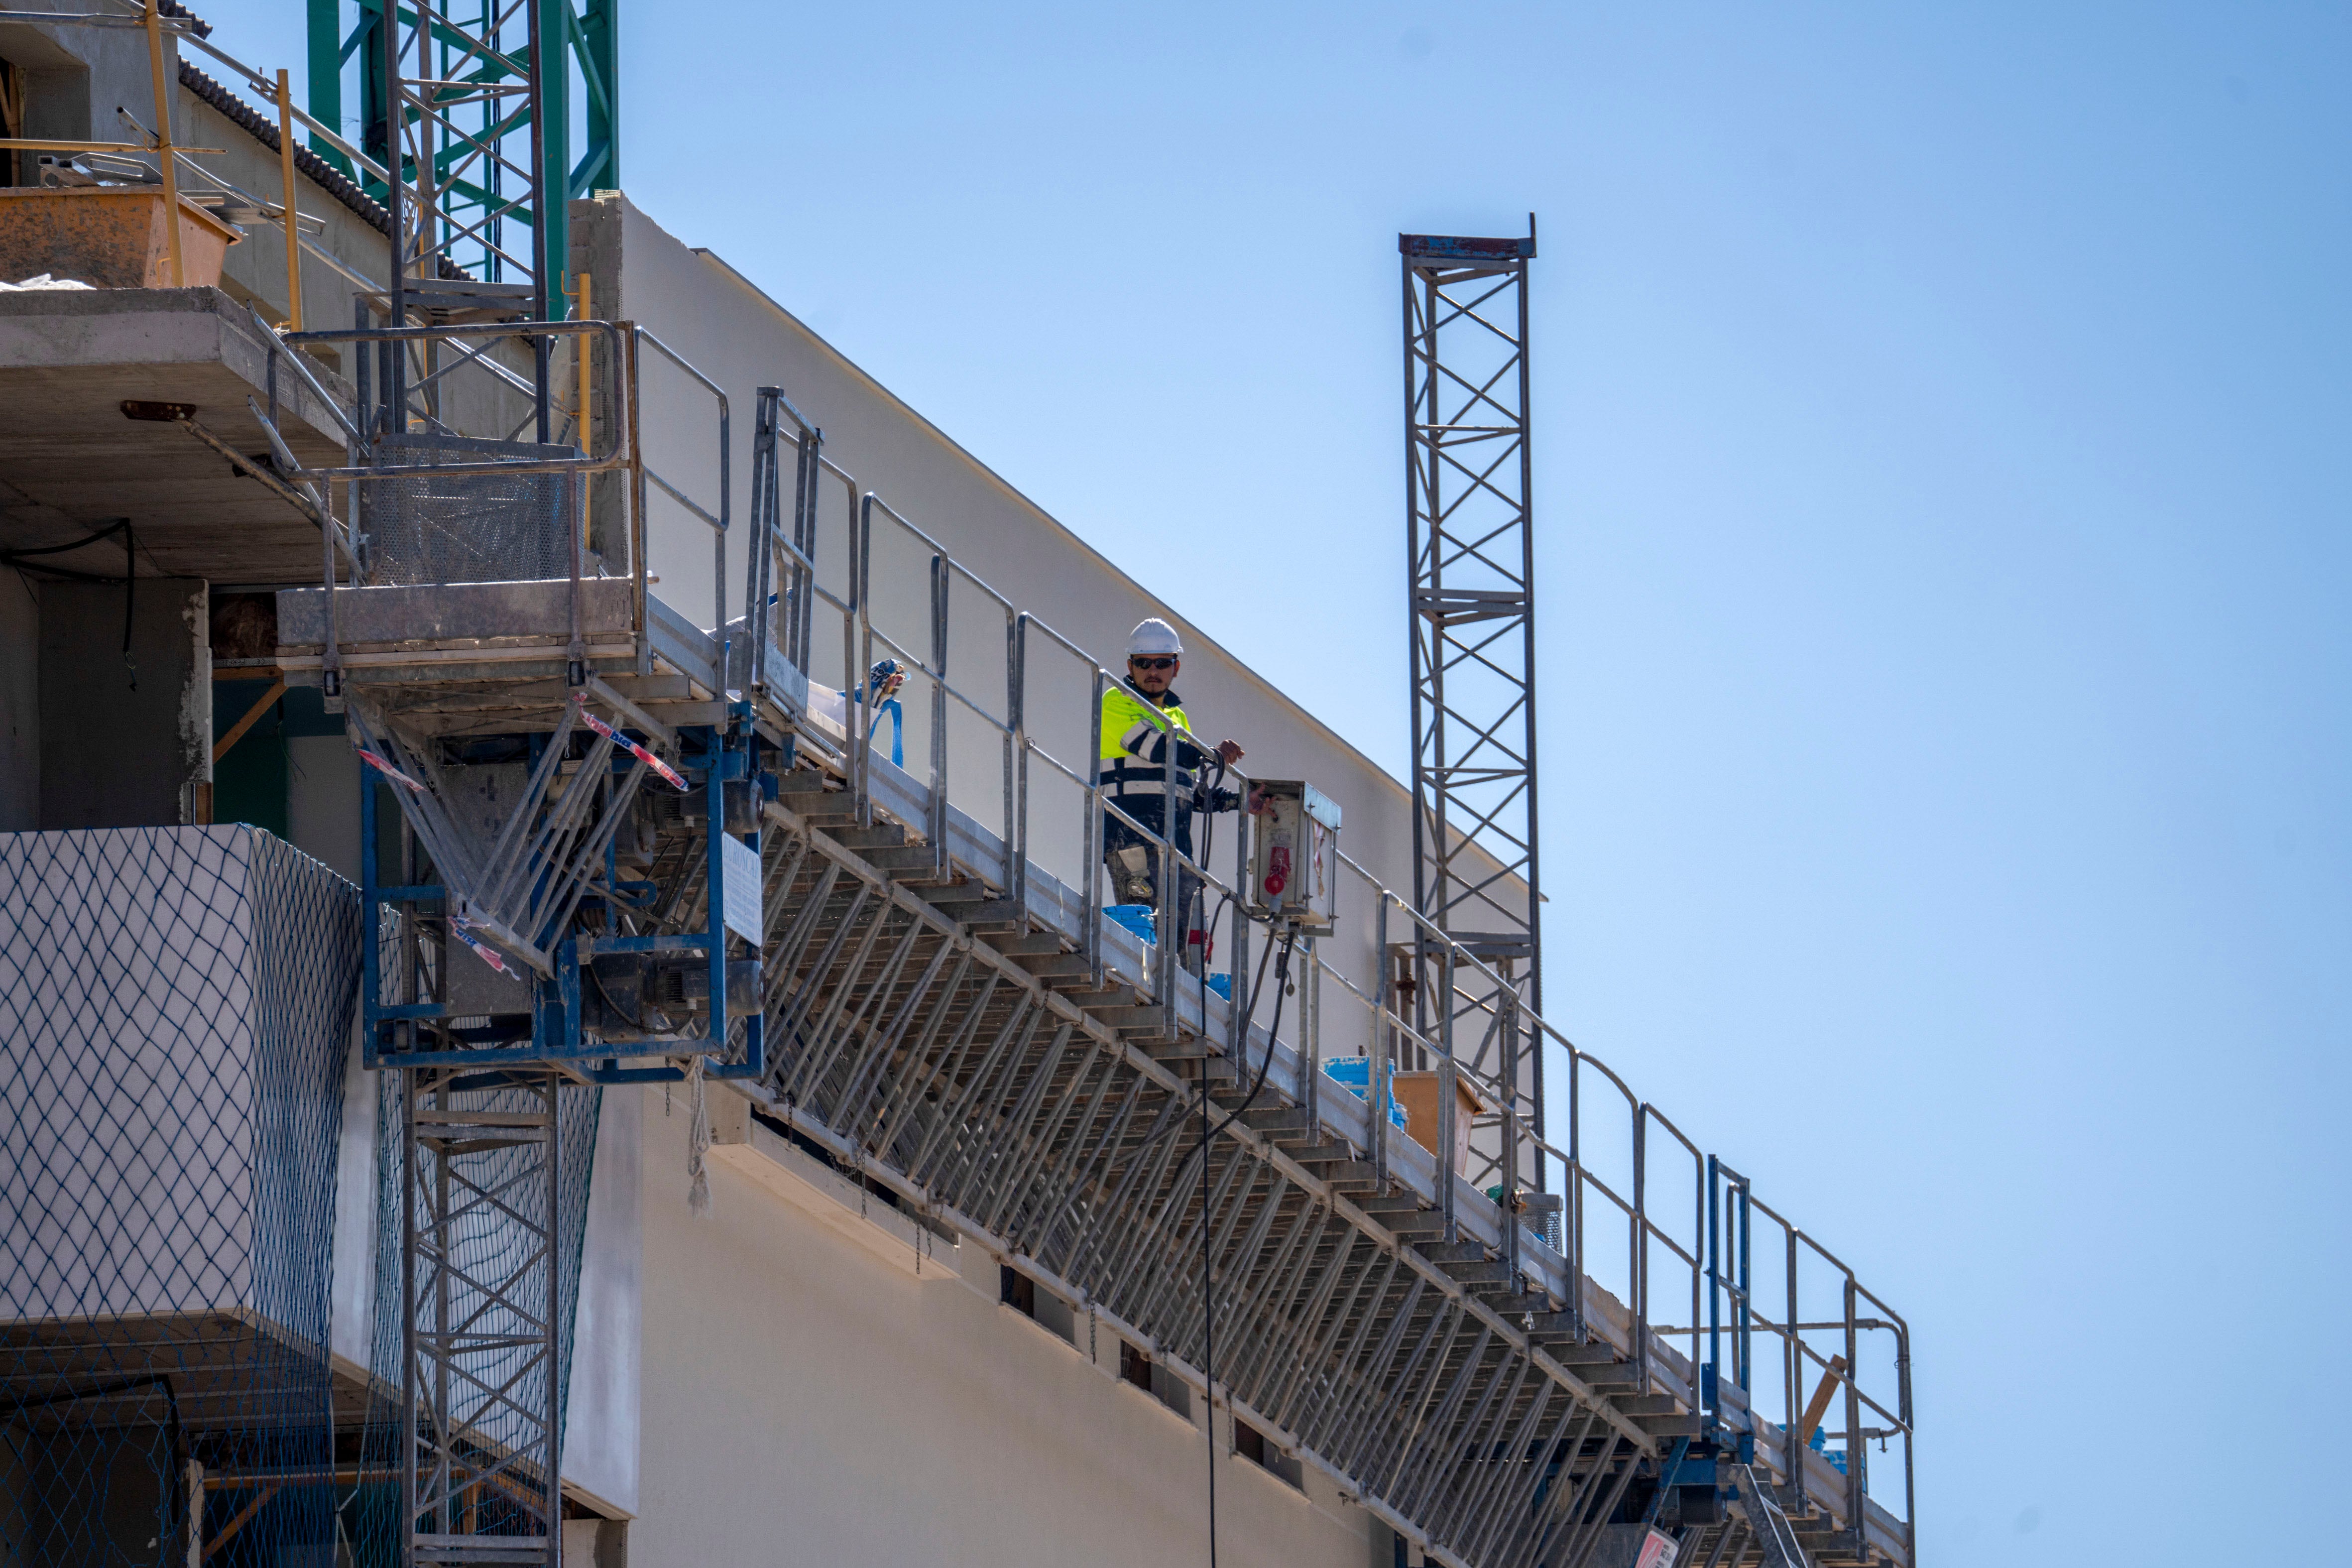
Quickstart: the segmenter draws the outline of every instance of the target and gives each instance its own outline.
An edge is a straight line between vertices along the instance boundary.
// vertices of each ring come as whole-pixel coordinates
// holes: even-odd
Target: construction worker
[[[1192,728],[1172,684],[1181,668],[1181,645],[1174,627],[1154,616],[1140,623],[1128,638],[1128,679],[1103,694],[1097,778],[1108,799],[1142,826],[1167,837],[1184,858],[1194,856],[1191,820],[1196,812],[1233,811],[1237,803],[1234,792],[1213,787],[1201,773],[1212,758],[1171,731]],[[1105,863],[1119,902],[1160,906],[1160,849],[1151,840],[1106,811]],[[1180,867],[1176,892],[1177,926],[1184,932],[1180,959],[1186,969],[1198,973],[1204,963],[1206,935],[1200,879]],[[1229,738],[1218,743],[1213,757],[1223,767],[1241,761],[1244,751]]]

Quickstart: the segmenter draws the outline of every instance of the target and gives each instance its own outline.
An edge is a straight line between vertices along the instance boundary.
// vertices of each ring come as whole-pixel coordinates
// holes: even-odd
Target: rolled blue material
[[[1360,1100],[1368,1099],[1370,1078],[1370,1062],[1368,1057],[1329,1058],[1323,1065],[1323,1071],[1330,1078]],[[1395,1100],[1391,1089],[1386,1095],[1389,1118],[1394,1127],[1402,1131],[1407,1125],[1407,1115]]]

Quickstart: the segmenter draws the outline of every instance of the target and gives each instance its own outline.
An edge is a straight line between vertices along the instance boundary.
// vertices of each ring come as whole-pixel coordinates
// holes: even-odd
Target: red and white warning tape
[[[358,755],[365,763],[386,775],[394,782],[420,795],[425,792],[424,785],[397,768],[373,750],[362,747],[357,749]]]
[[[690,787],[685,779],[647,748],[625,736],[598,718],[588,709],[585,694],[575,694],[573,700],[580,705],[580,716],[583,721],[596,733],[612,740],[655,771],[677,789],[685,791]]]
[[[468,934],[465,929],[470,922],[461,917],[453,916],[449,921],[452,931],[485,963],[493,970],[503,973],[509,972],[508,965],[502,954],[493,948]]]

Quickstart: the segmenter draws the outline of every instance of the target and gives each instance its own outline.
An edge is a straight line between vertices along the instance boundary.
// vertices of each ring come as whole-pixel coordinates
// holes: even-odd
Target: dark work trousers
[[[1117,902],[1149,902],[1157,911],[1162,889],[1162,853],[1158,844],[1118,821],[1105,820],[1105,864]],[[1180,948],[1180,964],[1190,973],[1200,973],[1204,963],[1206,910],[1202,879],[1181,863],[1177,869],[1175,926],[1185,934]],[[1150,893],[1144,898],[1130,898],[1130,881],[1119,852],[1132,847],[1142,851]],[[1180,854],[1191,856],[1190,812],[1181,814],[1175,842]]]

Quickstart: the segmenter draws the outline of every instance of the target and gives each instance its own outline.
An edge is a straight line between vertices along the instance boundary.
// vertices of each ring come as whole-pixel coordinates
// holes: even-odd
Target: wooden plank
[[[259,720],[267,710],[283,696],[287,689],[287,682],[282,672],[270,688],[213,746],[212,760],[216,765]]]
[[[1841,1354],[1832,1356],[1818,1385],[1808,1402],[1799,1427],[1802,1446],[1810,1445],[1848,1367],[1845,1357]]]

